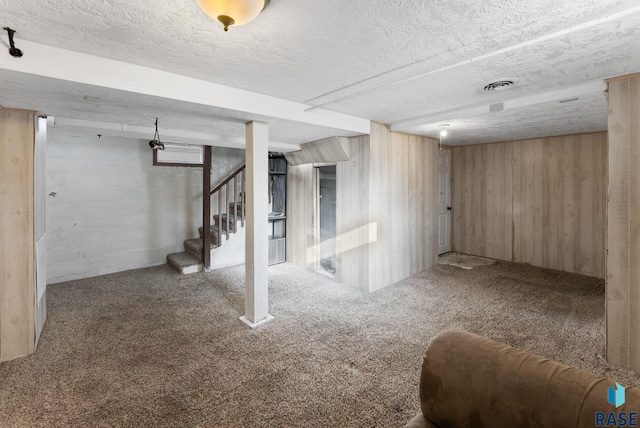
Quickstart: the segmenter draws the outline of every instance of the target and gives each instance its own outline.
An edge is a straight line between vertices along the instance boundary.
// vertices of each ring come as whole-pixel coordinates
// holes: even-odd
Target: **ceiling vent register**
[[[506,90],[511,88],[517,83],[513,80],[499,80],[494,82],[489,83],[481,87],[483,92],[497,92]]]

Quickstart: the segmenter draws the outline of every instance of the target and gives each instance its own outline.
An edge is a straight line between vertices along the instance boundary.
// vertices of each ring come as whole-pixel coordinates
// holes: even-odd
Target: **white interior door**
[[[451,223],[451,203],[450,150],[439,150],[438,165],[438,254],[443,254],[451,251],[450,233]]]

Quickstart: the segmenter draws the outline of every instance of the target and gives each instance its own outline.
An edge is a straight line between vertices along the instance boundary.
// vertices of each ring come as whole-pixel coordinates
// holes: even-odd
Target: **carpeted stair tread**
[[[199,226],[198,231],[200,238],[190,239],[184,241],[185,253],[168,254],[167,261],[171,267],[183,274],[199,272],[202,271],[202,256],[204,228]],[[214,225],[209,226],[209,233],[211,240],[211,250],[215,249],[220,246],[227,234],[227,213],[220,215],[213,215]],[[241,218],[240,214],[241,206],[238,201],[238,215],[233,215],[234,203],[228,203],[231,210],[229,217],[229,234],[237,232],[242,226],[240,223]],[[223,222],[218,226],[218,221]]]
[[[212,241],[217,242],[218,235],[219,231],[217,225],[211,225],[210,228],[210,235],[212,239]],[[202,238],[204,229],[204,228],[199,226],[198,231],[200,238]],[[223,231],[224,233],[224,229],[223,227]]]
[[[202,250],[204,246],[204,242],[203,238],[195,238],[193,239],[185,240],[184,243],[185,248],[188,248],[197,251],[202,251]],[[211,242],[210,246],[211,250],[217,247],[215,243]]]
[[[226,223],[227,213],[221,215],[217,215],[217,214],[213,216],[214,222],[217,222],[219,217],[220,218],[221,218],[224,223]],[[238,213],[237,219],[233,212],[230,215],[230,222],[231,224],[234,220],[239,221],[241,220],[240,213]]]
[[[238,226],[237,222],[240,221],[240,216],[237,217],[232,214],[229,217],[229,228],[230,232],[234,232],[237,230]],[[226,232],[227,218],[227,214],[224,214],[220,215],[214,215],[213,218],[215,223],[215,227],[219,226],[217,225],[220,220],[222,223],[222,227]]]
[[[246,212],[247,206],[245,202],[244,207],[243,206],[240,202],[235,203],[237,204],[231,203],[229,203],[229,210],[228,212],[233,214],[235,213],[234,208],[234,204],[237,210],[238,216],[241,214],[243,207],[246,215]]]
[[[194,239],[184,240],[184,246],[187,253],[193,257],[198,259],[200,263],[202,260],[202,252],[204,245],[203,238],[196,238]],[[216,245],[212,240],[210,247],[212,250],[218,247]]]
[[[173,253],[168,255],[167,260],[168,264],[174,269],[180,273],[185,274],[198,272],[202,271],[203,267],[200,260],[185,252],[179,253]]]

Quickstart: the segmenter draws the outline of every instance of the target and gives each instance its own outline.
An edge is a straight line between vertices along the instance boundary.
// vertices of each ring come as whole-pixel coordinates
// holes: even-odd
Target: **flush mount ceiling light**
[[[271,0],[197,0],[199,7],[210,17],[221,22],[224,26],[224,30],[228,31],[229,26],[235,25],[237,26],[246,24],[254,20],[269,4]]]
[[[440,124],[439,127],[441,130],[439,134],[439,149],[442,150],[442,139],[448,135],[447,128],[451,125],[447,124]]]

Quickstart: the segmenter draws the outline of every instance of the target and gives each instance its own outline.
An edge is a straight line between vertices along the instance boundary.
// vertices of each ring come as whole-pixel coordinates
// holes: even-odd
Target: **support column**
[[[609,162],[608,175],[606,286],[607,358],[612,364],[640,372],[640,161],[640,73],[609,80],[608,153]]]
[[[35,275],[34,184],[34,112],[4,109],[0,108],[0,181],[2,188],[0,192],[0,362],[6,361],[33,353],[35,349]]]
[[[249,122],[246,126],[246,226],[245,267],[245,315],[239,318],[252,328],[259,327],[275,318],[268,313],[268,124],[261,122]]]

